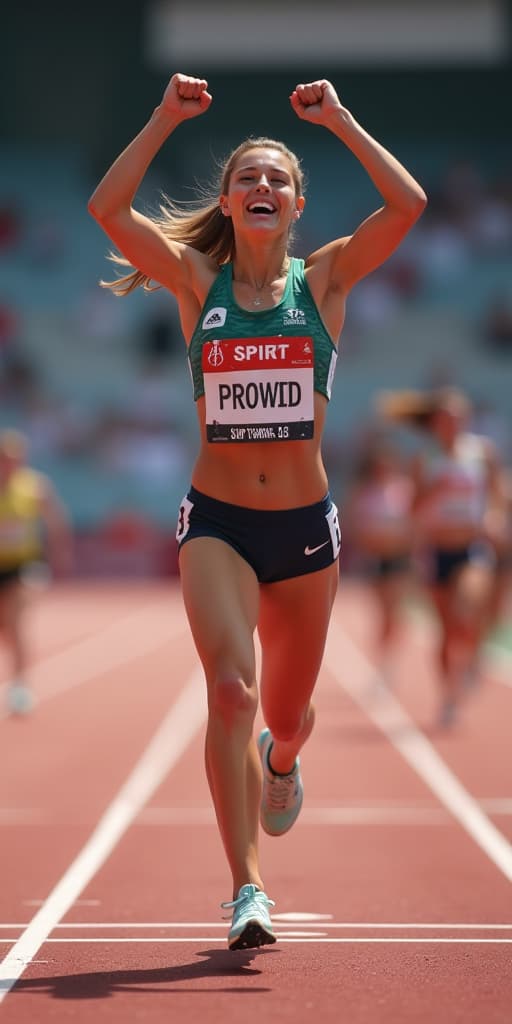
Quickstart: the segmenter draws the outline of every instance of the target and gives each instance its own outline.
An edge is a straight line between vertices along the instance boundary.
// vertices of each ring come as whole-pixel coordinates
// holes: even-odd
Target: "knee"
[[[292,742],[299,736],[303,734],[309,735],[314,725],[314,709],[311,704],[305,709],[294,709],[280,708],[269,713],[265,716],[267,724],[275,740],[285,743]]]
[[[210,689],[210,713],[219,716],[228,723],[236,717],[254,719],[257,708],[257,697],[255,685],[244,680],[241,674],[234,672],[223,672],[216,677]]]

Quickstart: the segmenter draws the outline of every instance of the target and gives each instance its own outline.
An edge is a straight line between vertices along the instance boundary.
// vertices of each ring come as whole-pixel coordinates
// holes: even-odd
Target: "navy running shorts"
[[[491,545],[484,541],[476,541],[467,545],[454,549],[435,548],[430,551],[428,558],[429,565],[427,570],[430,583],[441,585],[451,582],[455,573],[464,566],[473,563],[479,563],[494,568],[495,558]]]
[[[311,505],[281,510],[259,510],[238,506],[215,499],[191,487],[180,506],[176,534],[179,548],[196,537],[215,537],[230,545],[253,569],[260,583],[272,583],[324,569],[337,560],[342,545],[337,508],[328,493],[322,500]]]
[[[21,579],[23,569],[23,565],[19,565],[9,568],[4,568],[0,569],[0,589],[4,589],[17,582]]]

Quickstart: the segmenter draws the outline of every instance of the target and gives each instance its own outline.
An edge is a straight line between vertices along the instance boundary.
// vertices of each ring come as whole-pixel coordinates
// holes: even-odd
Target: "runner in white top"
[[[376,654],[381,661],[395,638],[403,601],[410,582],[410,560],[412,545],[412,514],[413,484],[403,464],[403,457],[392,440],[378,436],[368,441],[355,468],[355,477],[346,502],[344,525],[344,534],[355,555],[355,560],[373,590],[377,605],[378,622]]]
[[[404,394],[387,399],[387,412],[392,418],[421,428],[427,433],[428,443],[413,461],[412,472],[415,489],[414,511],[420,546],[425,556],[425,585],[437,611],[440,624],[439,664],[443,693],[440,722],[447,725],[453,723],[466,682],[475,678],[482,641],[489,628],[495,557],[486,526],[488,510],[498,482],[498,460],[491,442],[487,439],[470,433],[467,428],[471,407],[468,398],[456,388],[446,388],[424,395]]]

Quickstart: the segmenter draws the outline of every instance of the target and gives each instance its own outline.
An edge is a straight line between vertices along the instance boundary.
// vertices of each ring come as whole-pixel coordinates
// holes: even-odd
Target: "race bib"
[[[311,337],[275,337],[215,340],[205,342],[202,351],[202,369],[204,378],[206,413],[206,433],[209,442],[251,442],[293,440],[305,440],[313,437],[314,421],[314,356],[313,343]]]

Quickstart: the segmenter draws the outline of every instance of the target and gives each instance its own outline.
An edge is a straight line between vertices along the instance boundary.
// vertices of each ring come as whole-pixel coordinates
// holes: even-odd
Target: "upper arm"
[[[322,266],[326,288],[341,291],[346,294],[356,282],[370,273],[378,267],[393,253],[419,216],[423,207],[418,204],[418,208],[407,213],[391,206],[385,206],[377,210],[361,223],[352,235],[334,240],[315,253],[311,259],[318,267]]]
[[[185,287],[191,287],[190,246],[168,239],[157,225],[149,218],[130,207],[99,221],[101,227],[130,264],[149,278],[167,288],[175,294]]]
[[[417,213],[405,212],[392,206],[385,206],[376,211],[363,221],[352,235],[339,246],[334,256],[331,274],[334,282],[339,282],[344,288],[349,289],[359,280],[379,267],[397,248],[420,214],[422,207],[418,207]]]

